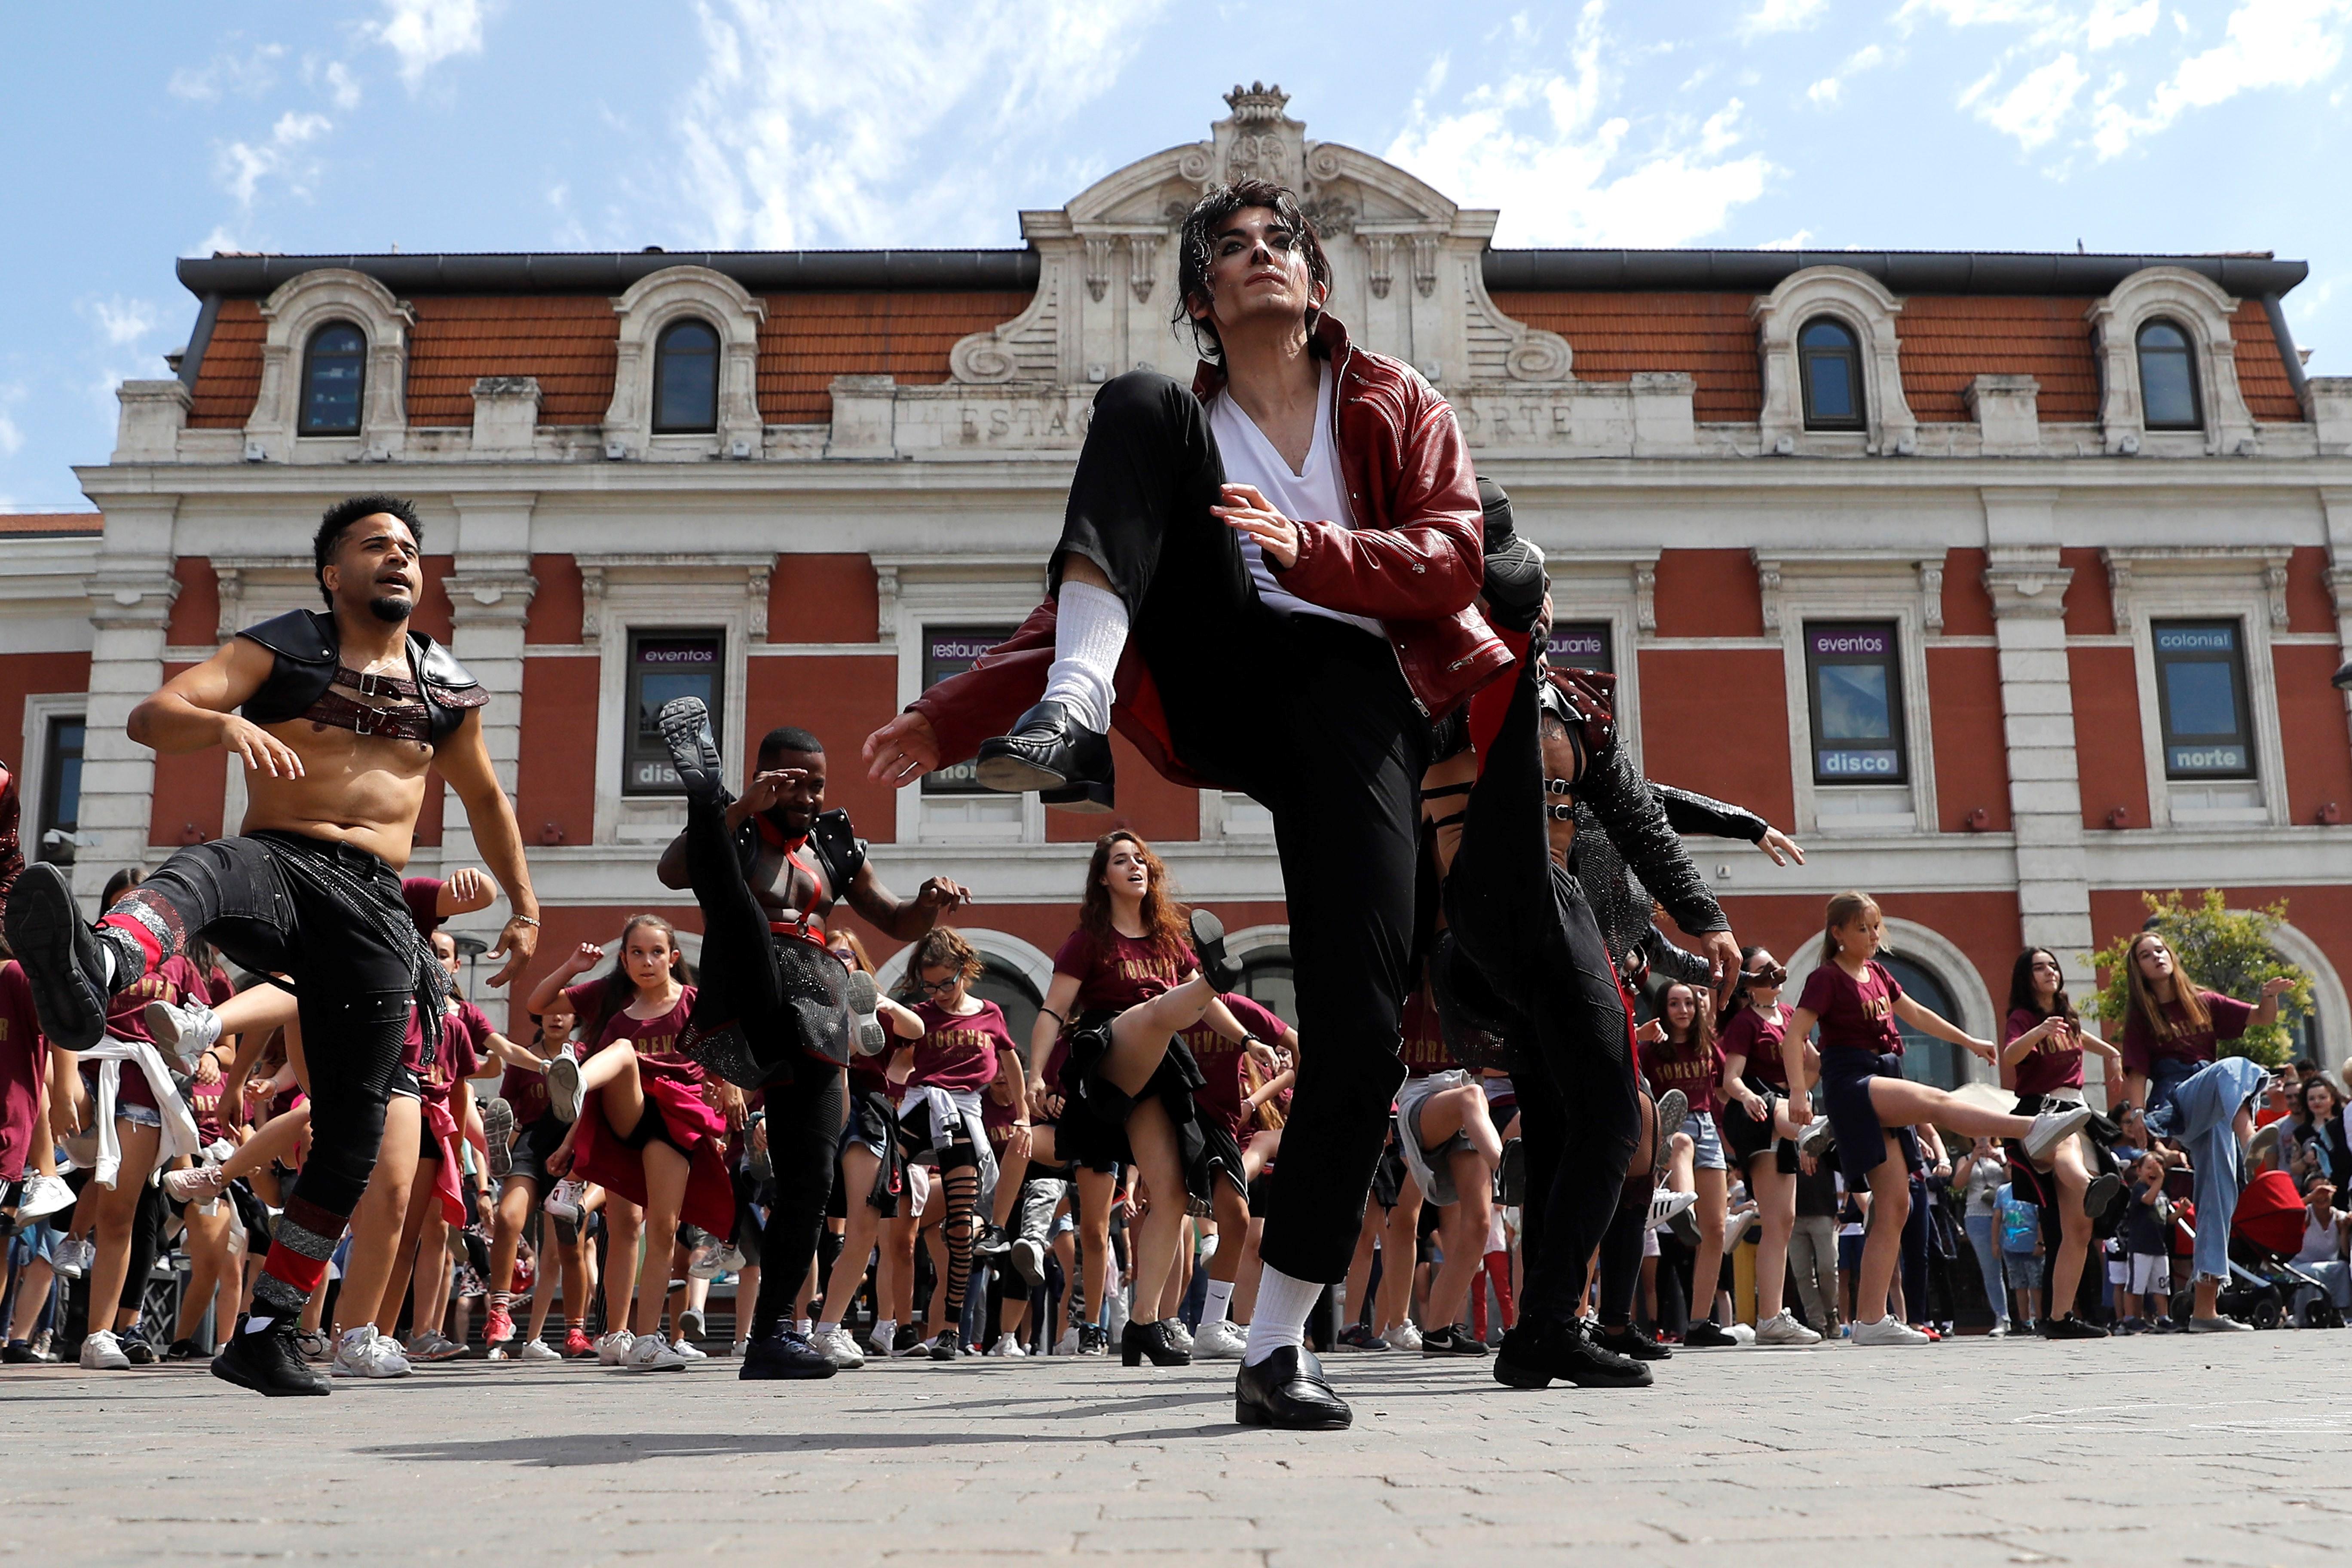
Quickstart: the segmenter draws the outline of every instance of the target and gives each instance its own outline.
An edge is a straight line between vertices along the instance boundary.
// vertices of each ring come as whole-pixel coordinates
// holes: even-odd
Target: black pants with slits
[[[761,1286],[751,1326],[751,1337],[766,1338],[786,1320],[814,1260],[834,1178],[834,1154],[847,1113],[845,1073],[801,1048],[804,1032],[795,1009],[810,1000],[795,996],[778,952],[778,940],[743,875],[721,807],[711,802],[688,802],[687,846],[689,879],[704,915],[704,974],[725,990],[698,992],[696,1017],[730,1019],[742,1029],[757,1059],[774,1064],[761,1088],[776,1195],[760,1237]]]
[[[1385,639],[1323,616],[1285,615],[1260,599],[1232,528],[1212,514],[1225,474],[1203,408],[1186,388],[1160,374],[1131,372],[1101,389],[1073,480],[1054,577],[1074,553],[1098,565],[1130,611],[1130,637],[1158,688],[1176,753],[1193,773],[1249,795],[1271,811],[1287,900],[1303,1049],[1290,1120],[1274,1176],[1262,1249],[1265,1263],[1297,1279],[1335,1282],[1345,1277],[1402,1067],[1400,1023],[1412,945],[1419,780],[1426,765],[1426,722]]]

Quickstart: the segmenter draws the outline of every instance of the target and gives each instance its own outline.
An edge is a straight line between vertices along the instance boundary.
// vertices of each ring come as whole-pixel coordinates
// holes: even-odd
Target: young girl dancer
[[[1661,1097],[1678,1089],[1685,1098],[1685,1115],[1679,1128],[1660,1127],[1660,1135],[1670,1139],[1678,1130],[1690,1142],[1687,1156],[1676,1146],[1675,1164],[1688,1159],[1690,1170],[1677,1172],[1676,1188],[1697,1194],[1691,1211],[1701,1237],[1693,1252],[1690,1310],[1692,1319],[1683,1342],[1690,1348],[1717,1348],[1738,1345],[1718,1320],[1717,1300],[1726,1222],[1728,1170],[1715,1116],[1718,1086],[1729,1077],[1714,1030],[1711,998],[1688,983],[1669,984],[1661,999],[1658,1037],[1643,1039],[1641,1067],[1652,1088]]]
[[[1191,1175],[1204,1198],[1212,1184],[1184,1156],[1185,1144],[1214,1146],[1222,1128],[1206,1127],[1197,1116],[1191,1093],[1204,1080],[1190,1052],[1172,1037],[1206,1016],[1231,1038],[1247,1034],[1217,1000],[1218,991],[1237,985],[1239,973],[1223,961],[1222,924],[1205,911],[1188,912],[1171,896],[1163,865],[1139,836],[1118,829],[1096,841],[1076,929],[1062,946],[1032,1041],[1033,1055],[1048,1056],[1045,1079],[1066,1097],[1056,1127],[1057,1151],[1077,1163],[1086,1309],[1080,1319],[1082,1350],[1101,1353],[1105,1331],[1096,1324],[1106,1298],[1114,1169],[1124,1163],[1136,1164],[1156,1197],[1132,1241],[1136,1302],[1156,1303],[1174,1263]],[[1190,1363],[1166,1321],[1134,1321],[1122,1333],[1122,1360],[1131,1367],[1148,1355],[1157,1366]],[[1241,1182],[1239,1150],[1227,1147],[1225,1179]]]
[[[486,1346],[509,1342],[515,1334],[512,1314],[515,1258],[528,1219],[553,1188],[545,1160],[564,1141],[565,1124],[556,1116],[547,1088],[546,1065],[569,1040],[576,1020],[571,1002],[561,994],[539,1018],[534,1044],[520,1058],[506,1058],[499,1095],[514,1127],[492,1219],[490,1297],[484,1334]],[[541,1275],[559,1274],[566,1315],[585,1320],[578,1230],[573,1226],[566,1242],[551,1215],[544,1225],[537,1253]],[[537,1362],[561,1360],[562,1354],[540,1338],[551,1292],[542,1289],[532,1293],[532,1328],[515,1358]]]
[[[2166,1105],[2182,1082],[2216,1058],[2219,1041],[2240,1038],[2247,1028],[2276,1022],[2280,997],[2293,984],[2282,976],[2264,982],[2259,1003],[2251,1005],[2198,986],[2180,966],[2166,938],[2158,931],[2143,931],[2131,943],[2126,969],[2126,1007],[2120,1045],[2127,1103],[2152,1112]]]
[[[917,1000],[912,1008],[884,998],[879,1008],[895,1036],[910,1043],[894,1053],[887,1073],[901,1088],[898,1119],[900,1142],[909,1158],[937,1165],[946,1201],[941,1227],[948,1255],[943,1301],[929,1354],[934,1361],[954,1362],[961,1352],[961,1324],[971,1267],[975,1208],[982,1177],[982,1156],[988,1149],[980,1097],[1011,1063],[1014,1085],[1019,1083],[1018,1057],[999,1005],[973,996],[968,989],[983,967],[976,950],[953,928],[937,926],[919,942],[907,971]],[[1019,1105],[1019,1121],[1026,1123],[1026,1104]]]
[[[572,1131],[547,1162],[551,1174],[571,1173],[606,1188],[609,1247],[605,1276],[607,1334],[598,1342],[599,1359],[639,1372],[683,1369],[690,1360],[659,1333],[680,1218],[719,1236],[731,1235],[735,1215],[734,1194],[719,1152],[729,1123],[706,1090],[711,1084],[699,1066],[676,1050],[696,994],[670,923],[657,915],[638,914],[623,928],[621,963],[597,987],[573,987],[574,1006],[603,1018],[594,1044],[581,1061],[563,1054],[549,1063],[548,1087],[559,1112],[572,1119]],[[602,960],[603,949],[584,942],[534,991],[530,1005],[542,1012],[571,979]],[[740,1109],[740,1092],[719,1083],[717,1099]],[[634,1277],[627,1266],[642,1237],[646,1244]]]
[[[1780,1000],[1787,974],[1767,949],[1752,945],[1743,950],[1741,981],[1724,1019],[1718,1043],[1723,1056],[1723,1100],[1717,1120],[1733,1163],[1745,1175],[1759,1209],[1762,1233],[1757,1254],[1757,1344],[1768,1346],[1806,1346],[1818,1343],[1822,1336],[1799,1321],[1785,1306],[1787,1263],[1796,1216],[1798,1156],[1793,1139],[1801,1129],[1786,1119],[1787,1081],[1780,1047],[1790,1015]],[[1803,1048],[1809,1087],[1818,1055],[1808,1046]]]
[[[2086,1139],[2066,1139],[2046,1163],[2032,1161],[2012,1150],[2011,1178],[2017,1195],[2040,1205],[2047,1268],[2043,1335],[2053,1340],[2106,1338],[2107,1330],[2082,1320],[2074,1310],[2084,1268],[2096,1246],[2094,1222],[2111,1204],[2122,1186],[2111,1158],[2090,1149]],[[2114,1047],[2084,1029],[2063,988],[2063,969],[2050,950],[2031,947],[2014,963],[2000,1060],[2018,1097],[2015,1113],[2031,1116],[2051,1107],[2083,1103],[2084,1047],[2103,1055],[2112,1072],[2121,1072],[2123,1058]]]
[[[1921,1345],[1932,1342],[1888,1311],[1888,1300],[1910,1205],[1909,1170],[1920,1162],[1912,1125],[1931,1121],[1964,1134],[2021,1139],[2030,1158],[2042,1162],[2089,1121],[2087,1107],[2053,1108],[2032,1118],[1988,1111],[1945,1091],[1901,1077],[1898,1019],[1992,1061],[1992,1044],[1968,1034],[1906,994],[1875,955],[1884,944],[1883,916],[1869,895],[1849,891],[1828,900],[1823,962],[1810,976],[1781,1043],[1783,1071],[1790,1084],[1791,1121],[1811,1121],[1810,1093],[1804,1084],[1803,1044],[1819,1025],[1820,1087],[1848,1184],[1867,1186],[1872,1199],[1855,1300],[1852,1342],[1856,1345]]]

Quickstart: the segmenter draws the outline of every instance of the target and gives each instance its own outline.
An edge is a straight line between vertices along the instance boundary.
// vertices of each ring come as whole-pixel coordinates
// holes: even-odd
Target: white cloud
[[[2089,79],[2073,52],[2066,52],[2026,75],[2006,93],[1994,100],[1977,96],[1987,84],[1981,81],[1964,94],[1963,103],[1975,96],[1978,117],[2017,140],[2028,151],[2050,142]]]
[[[126,300],[119,296],[109,300],[93,302],[89,308],[99,327],[100,334],[110,347],[121,347],[134,343],[154,329],[156,322],[156,309],[151,302],[141,300]]]
[[[481,53],[484,47],[484,0],[383,0],[384,20],[367,26],[366,33],[399,56],[401,76],[413,90],[434,66],[457,56]]]
[[[8,405],[24,397],[25,390],[22,384],[0,385],[0,456],[12,456],[24,447],[24,436],[21,428],[8,413]]]
[[[1781,239],[1766,242],[1759,246],[1759,249],[1793,251],[1805,249],[1813,237],[1813,232],[1808,228],[1801,228],[1793,234]]]
[[[1808,88],[1807,96],[1815,104],[1823,107],[1833,106],[1842,96],[1843,85],[1839,78],[1830,77],[1816,81]]]
[[[281,44],[261,44],[242,55],[222,52],[202,66],[179,68],[167,81],[167,92],[189,101],[215,102],[226,95],[258,97],[277,81],[277,64],[287,52]]]
[[[362,99],[361,84],[348,67],[341,60],[328,61],[317,74],[323,80],[334,104],[339,110],[347,110],[356,108]],[[311,74],[306,66],[306,79]]]
[[[289,110],[281,115],[266,140],[256,142],[232,142],[221,150],[215,172],[227,191],[241,205],[250,208],[264,180],[282,178],[297,195],[306,195],[316,165],[301,150],[331,129],[331,122],[322,114]]]
[[[1739,100],[1732,99],[1693,136],[1686,128],[1669,126],[1665,137],[1639,152],[1629,146],[1633,123],[1624,116],[1602,113],[1617,96],[1616,72],[1605,68],[1600,4],[1594,3],[1581,14],[1567,70],[1528,70],[1474,89],[1449,113],[1417,98],[1406,127],[1384,154],[1466,204],[1501,208],[1506,244],[1675,245],[1721,229],[1733,209],[1759,197],[1777,168],[1760,153],[1727,157],[1738,140]]]
[[[873,0],[862,5],[803,5],[782,0],[701,0],[705,64],[680,116],[685,195],[709,244],[790,247],[814,242],[931,244],[1000,225],[1004,210],[996,169],[1041,145],[1116,81],[1164,0]]]
[[[1844,82],[1854,76],[1887,64],[1888,56],[1879,45],[1873,44],[1855,52],[1842,64],[1837,73],[1815,82],[1808,89],[1808,98],[1818,106],[1825,108],[1833,106],[1842,99]]]
[[[1826,11],[1828,0],[1762,0],[1756,9],[1741,18],[1737,30],[1742,37],[1750,37],[1770,33],[1802,29],[1815,25]]]
[[[2138,140],[2165,130],[2189,110],[2210,108],[2247,91],[2306,86],[2331,74],[2342,59],[2347,19],[2352,21],[2352,0],[2244,0],[2228,17],[2223,43],[2182,60],[2170,77],[2158,85],[2144,110],[2136,114],[2118,103],[2105,103],[2096,113],[2093,142],[2102,160],[2119,156]]]
[[[2123,42],[2150,35],[2158,23],[2160,7],[2157,0],[2096,0],[2085,22],[2086,45],[2095,52]]]

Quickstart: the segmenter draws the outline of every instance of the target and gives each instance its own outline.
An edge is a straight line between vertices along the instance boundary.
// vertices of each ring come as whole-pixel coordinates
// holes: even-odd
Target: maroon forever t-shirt
[[[2079,1037],[2071,1028],[2062,1034],[2055,1031],[2037,1043],[2030,1053],[2017,1062],[2012,1069],[2013,1089],[2020,1096],[2048,1094],[2062,1089],[2079,1088],[2084,1084],[2083,1052]],[[2044,1016],[2028,1008],[2011,1009],[2005,1022],[2001,1043],[2003,1051],[2019,1037],[2040,1026]]]
[[[950,1015],[930,1001],[922,1001],[910,1009],[923,1023],[927,1032],[915,1043],[908,1087],[936,1087],[951,1092],[984,1089],[998,1076],[1000,1054],[1015,1050],[1004,1015],[995,1002],[982,1000],[974,1013]]]
[[[1714,1112],[1723,1062],[1720,1044],[1713,1041],[1702,1047],[1695,1040],[1677,1044],[1669,1040],[1642,1045],[1642,1066],[1655,1094],[1679,1088],[1686,1095],[1690,1113],[1705,1115]]]
[[[1081,982],[1070,1016],[1070,1023],[1097,1010],[1122,1011],[1174,988],[1197,964],[1188,947],[1173,954],[1157,943],[1114,933],[1105,942],[1082,930],[1074,931],[1055,955],[1054,973],[1069,975]],[[1046,1084],[1056,1085],[1068,1051],[1066,1029],[1049,1058],[1044,1075]]]
[[[1904,1046],[1894,1015],[1894,1003],[1903,995],[1900,985],[1882,964],[1873,959],[1859,982],[1832,960],[1816,968],[1807,979],[1799,1005],[1800,1009],[1813,1012],[1819,1020],[1820,1048],[1860,1050],[1874,1055],[1903,1053]]]
[[[1769,1018],[1753,1005],[1742,1007],[1727,1021],[1717,1041],[1722,1057],[1745,1056],[1746,1061],[1741,1076],[1753,1086],[1760,1085],[1785,1095],[1788,1088],[1781,1050],[1786,1023],[1785,1014],[1778,1020]]]
[[[2257,1008],[2252,1005],[2202,988],[2198,992],[2209,1014],[2209,1026],[2193,1029],[2179,1001],[2163,1005],[2166,1016],[2173,1030],[2169,1037],[2161,1037],[2142,1011],[2136,1007],[2127,1013],[2118,1047],[2126,1069],[2146,1075],[2158,1058],[2168,1058],[2194,1065],[2209,1064],[2217,1058],[2219,1041],[2242,1037]]]
[[[1214,1114],[1237,1139],[1243,1123],[1241,1074],[1245,1047],[1239,1042],[1227,1039],[1204,1020],[1178,1035],[1198,1063],[1206,1082],[1192,1094],[1197,1106]],[[1238,1022],[1258,1038],[1269,1044],[1278,1042],[1286,1029],[1281,1020],[1260,1004],[1239,994],[1226,994],[1221,998]]]

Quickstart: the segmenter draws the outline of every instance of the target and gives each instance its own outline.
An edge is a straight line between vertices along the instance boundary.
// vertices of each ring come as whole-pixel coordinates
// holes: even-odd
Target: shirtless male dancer
[[[424,1021],[425,1061],[437,1051],[446,980],[403,901],[401,879],[432,767],[457,792],[486,861],[514,910],[489,956],[508,959],[489,984],[500,986],[530,961],[540,928],[516,818],[482,741],[478,712],[488,696],[446,649],[408,626],[422,587],[420,527],[410,502],[372,494],[330,507],[314,538],[314,568],[329,613],[295,611],[250,628],[135,707],[126,727],[131,738],[169,755],[223,747],[246,762],[249,804],[240,836],[180,849],[92,928],[82,921],[65,875],[46,863],[26,868],[5,908],[6,935],[31,981],[43,1032],[62,1049],[81,1050],[100,1037],[108,998],[203,937],[249,970],[289,975],[296,991],[308,1066],[312,1143],[272,1238],[246,1324],[211,1363],[214,1375],[268,1395],[327,1394],[329,1380],[301,1360],[297,1324],[376,1162],[389,1096],[418,1092],[400,1061],[411,1008]]]
[[[762,1232],[761,1284],[740,1375],[746,1380],[828,1377],[834,1362],[793,1328],[793,1307],[817,1254],[846,1109],[844,1068],[853,1047],[872,1056],[884,1046],[872,977],[846,966],[826,949],[825,918],[840,902],[898,942],[916,941],[971,896],[948,878],[929,878],[911,899],[899,900],[879,882],[844,809],[825,809],[826,758],[817,737],[799,728],[779,728],[762,739],[744,796],[730,800],[706,706],[686,697],[665,705],[658,722],[688,795],[688,827],[665,851],[657,870],[666,887],[693,889],[705,916],[700,988],[684,1051],[742,1088],[761,1090],[777,1195]]]
[[[1237,1419],[1287,1428],[1344,1427],[1352,1417],[1302,1343],[1305,1320],[1325,1287],[1344,1278],[1402,1068],[1401,1019],[1413,944],[1418,786],[1427,762],[1429,723],[1509,668],[1511,656],[1474,607],[1482,577],[1483,513],[1464,441],[1448,405],[1409,364],[1357,348],[1324,309],[1332,271],[1291,191],[1248,181],[1210,191],[1186,217],[1180,238],[1177,321],[1192,329],[1206,358],[1191,387],[1148,371],[1118,375],[1097,394],[1049,572],[1054,594],[1010,639],[867,740],[874,776],[902,785],[943,764],[976,756],[982,784],[1079,809],[1108,809],[1113,787],[1107,731],[1118,726],[1171,780],[1245,791],[1271,809],[1287,897],[1304,1056],[1263,1235],[1264,1274],[1236,1389]]]

